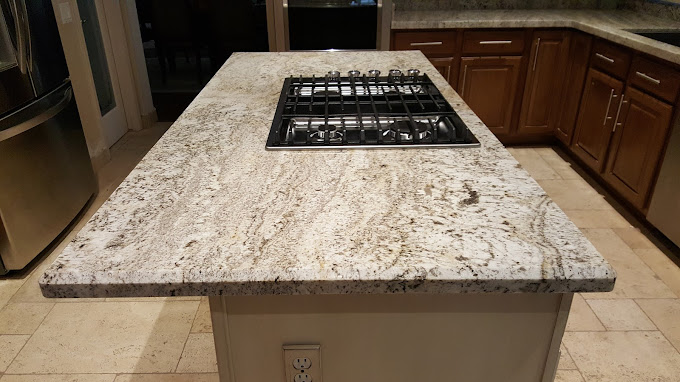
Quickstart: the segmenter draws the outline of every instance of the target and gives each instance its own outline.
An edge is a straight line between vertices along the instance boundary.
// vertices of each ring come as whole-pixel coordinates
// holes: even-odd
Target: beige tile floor
[[[167,128],[168,124],[159,124],[151,129],[127,134],[112,150],[112,161],[99,173],[101,193],[62,243],[54,247],[26,271],[0,280],[0,382],[157,382],[201,382],[218,381],[207,298],[68,299],[52,300],[41,296],[36,280],[73,235],[105,200]],[[553,148],[512,148],[511,152],[543,187],[618,271],[619,278],[614,292],[606,294],[587,294],[575,296],[564,340],[557,378],[558,382],[610,381],[621,382],[680,382],[680,269],[664,253],[670,250],[637,227],[637,223],[597,187],[593,187],[581,170],[575,168]]]

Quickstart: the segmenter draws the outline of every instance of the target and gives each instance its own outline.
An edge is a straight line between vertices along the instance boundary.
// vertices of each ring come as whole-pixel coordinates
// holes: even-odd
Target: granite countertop
[[[631,33],[630,30],[647,31],[680,30],[680,23],[640,13],[623,10],[575,10],[553,9],[551,10],[474,10],[408,11],[396,12],[392,22],[392,29],[470,28],[573,28],[675,63],[680,64],[680,48]]]
[[[419,51],[385,52],[238,53],[233,55],[181,116],[70,243],[39,281],[47,297],[74,297],[295,294],[521,292],[572,292],[607,291],[613,288],[616,273],[576,227],[463,102]],[[265,151],[265,144],[285,76],[323,74],[329,70],[408,69],[414,66],[428,74],[481,142],[481,148],[291,151]]]

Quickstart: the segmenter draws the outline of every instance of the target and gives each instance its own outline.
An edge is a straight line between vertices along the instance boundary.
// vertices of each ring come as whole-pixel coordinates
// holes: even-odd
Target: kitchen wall
[[[627,0],[393,0],[398,11],[411,10],[430,10],[453,9],[544,9],[548,8],[571,9],[596,8],[613,9],[617,7],[618,3]]]
[[[674,19],[680,22],[680,0],[663,1],[659,0],[619,0],[619,8],[635,10],[636,11],[650,14],[658,17]]]

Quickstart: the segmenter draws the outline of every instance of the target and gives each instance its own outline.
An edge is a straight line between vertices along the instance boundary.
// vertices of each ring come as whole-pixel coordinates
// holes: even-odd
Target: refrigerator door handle
[[[68,106],[72,97],[72,90],[70,87],[65,91],[61,100],[33,117],[9,128],[0,131],[0,142],[4,141],[40,125],[58,114]],[[2,120],[0,120],[0,124],[2,124]]]
[[[13,13],[17,43],[17,60],[19,69],[23,75],[29,71],[30,34],[27,19],[27,12],[23,0],[10,0],[11,2],[10,7]]]

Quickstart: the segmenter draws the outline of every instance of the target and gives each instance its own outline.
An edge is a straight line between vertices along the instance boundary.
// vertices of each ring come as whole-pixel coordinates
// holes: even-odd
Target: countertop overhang
[[[613,287],[616,273],[576,227],[465,104],[419,51],[379,52],[234,53],[206,87],[57,258],[39,281],[46,297],[83,297],[291,294],[448,293],[558,293],[610,291]],[[297,151],[267,151],[264,146],[285,76],[305,74],[323,75],[328,70],[408,69],[415,67],[428,74],[483,145],[479,148]]]
[[[680,22],[656,17],[642,13],[625,10],[597,10],[537,9],[535,10],[467,10],[407,11],[395,12],[392,24],[393,30],[412,29],[484,28],[573,28],[637,50],[680,65],[680,47],[656,41],[636,34],[630,31],[657,31],[680,30]]]

